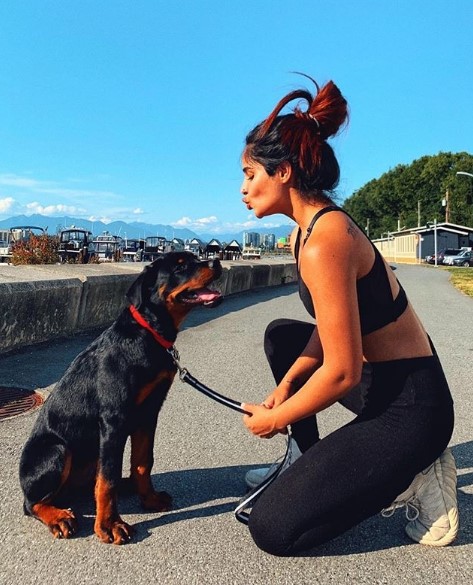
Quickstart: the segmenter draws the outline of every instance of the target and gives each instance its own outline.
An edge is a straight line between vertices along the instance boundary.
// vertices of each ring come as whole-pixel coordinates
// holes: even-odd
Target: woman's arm
[[[323,361],[323,352],[316,326],[306,346],[299,357],[297,358],[276,387],[266,398],[262,404],[267,408],[271,408],[278,406],[301,387],[321,365]]]
[[[300,355],[286,373],[281,381],[262,403],[267,408],[272,408],[280,404],[301,387],[321,364],[323,360],[323,352],[316,326],[306,346]],[[290,238],[291,250],[295,258],[295,244],[299,230],[297,225],[293,230]]]
[[[359,382],[361,376],[363,357],[356,288],[358,265],[362,245],[360,233],[352,229],[346,216],[334,213],[330,218],[325,216],[318,221],[317,230],[301,252],[301,275],[310,292],[317,317],[318,338],[320,345],[318,368],[315,359],[302,355],[286,375],[306,373],[315,365],[315,369],[298,391],[276,406],[270,409],[260,406],[244,405],[253,415],[245,417],[245,423],[252,432],[260,436],[271,436],[288,425],[326,408],[338,400]]]

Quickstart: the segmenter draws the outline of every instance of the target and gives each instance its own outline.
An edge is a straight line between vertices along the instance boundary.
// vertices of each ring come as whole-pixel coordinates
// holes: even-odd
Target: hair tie
[[[319,131],[320,129],[320,124],[317,118],[313,115],[309,113],[308,112],[307,116],[317,124]]]

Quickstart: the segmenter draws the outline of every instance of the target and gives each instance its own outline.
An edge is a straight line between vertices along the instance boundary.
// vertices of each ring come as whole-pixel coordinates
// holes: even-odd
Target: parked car
[[[464,267],[473,266],[473,253],[468,250],[463,250],[459,255],[447,258],[445,262],[446,265],[457,266],[462,266]]]
[[[58,253],[62,263],[70,261],[77,263],[87,263],[95,256],[95,252],[93,244],[93,236],[91,231],[80,228],[71,227],[71,228],[60,231]]]
[[[462,250],[457,248],[448,248],[437,253],[437,264],[444,264],[445,257],[456,256],[461,253]],[[430,264],[435,264],[435,253],[426,257],[426,262]]]

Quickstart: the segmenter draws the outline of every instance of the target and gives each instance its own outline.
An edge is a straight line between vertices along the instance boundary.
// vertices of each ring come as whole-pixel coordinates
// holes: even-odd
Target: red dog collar
[[[173,347],[174,343],[167,340],[163,337],[155,330],[151,326],[139,312],[134,305],[130,305],[129,308],[131,314],[138,324],[151,333],[155,340],[162,346],[166,349],[169,349]]]

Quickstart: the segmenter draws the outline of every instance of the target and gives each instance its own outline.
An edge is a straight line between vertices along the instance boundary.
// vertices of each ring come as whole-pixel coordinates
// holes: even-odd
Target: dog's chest
[[[175,371],[167,370],[158,373],[156,377],[149,382],[141,386],[136,393],[135,401],[137,405],[141,405],[151,394],[159,393],[164,398],[172,383],[175,375]]]

